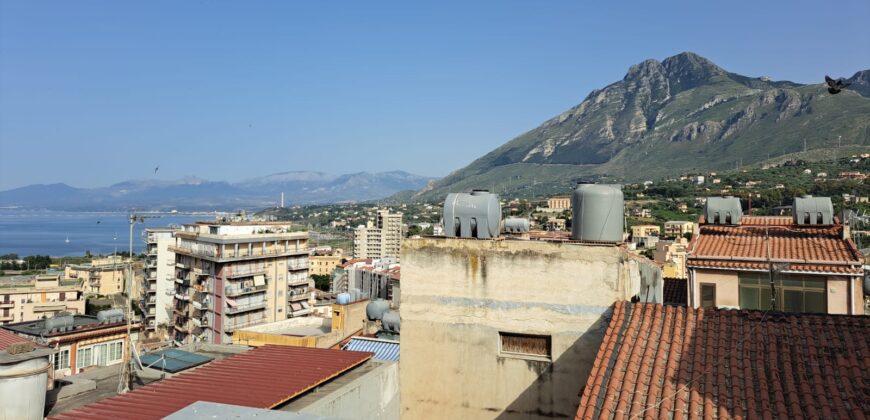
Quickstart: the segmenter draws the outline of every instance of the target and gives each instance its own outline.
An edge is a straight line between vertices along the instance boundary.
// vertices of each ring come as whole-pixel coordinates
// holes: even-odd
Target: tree
[[[691,240],[693,236],[693,232],[687,232],[683,234],[683,237],[688,240],[686,241],[691,241]]]
[[[315,283],[315,287],[320,290],[325,291],[329,291],[331,287],[331,276],[325,274],[321,275],[317,274],[312,274],[311,276]]]

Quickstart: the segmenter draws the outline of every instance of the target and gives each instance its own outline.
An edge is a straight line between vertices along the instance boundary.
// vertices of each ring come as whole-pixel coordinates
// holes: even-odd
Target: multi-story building
[[[637,238],[651,236],[659,236],[661,231],[660,227],[657,225],[653,225],[643,224],[641,225],[635,225],[631,227],[632,237]]]
[[[8,284],[9,287],[0,287],[0,325],[37,320],[46,317],[50,317],[59,312],[66,312],[74,314],[85,314],[85,299],[81,290],[82,279],[61,279],[60,274],[55,275],[39,275],[26,281]]]
[[[388,209],[377,211],[374,221],[369,221],[366,226],[360,226],[355,229],[353,242],[354,246],[353,258],[381,258],[390,257],[399,258],[404,234],[402,219],[402,213],[391,213]]]
[[[595,355],[603,337],[614,302],[636,297],[645,302],[662,302],[660,270],[651,260],[631,254],[621,246],[536,240],[474,240],[458,238],[419,238],[405,241],[402,258],[400,388],[403,419],[457,418],[546,419],[572,417],[579,403],[578,391],[596,362]]]
[[[394,300],[393,288],[398,282],[400,278],[400,266],[395,258],[386,258],[378,260],[367,259],[363,260],[351,260],[339,266],[333,277],[333,292],[346,292],[352,289],[360,290],[365,297],[372,299]]]
[[[173,340],[178,344],[194,341],[212,343],[231,343],[234,330],[247,326],[310,314],[309,304],[311,282],[308,273],[308,232],[292,232],[288,223],[268,222],[199,222],[194,224],[184,225],[182,230],[175,232],[175,244],[168,249],[175,253],[174,270],[174,287],[156,292],[173,294]]]
[[[309,275],[329,275],[331,276],[335,268],[342,264],[342,261],[346,259],[341,249],[315,249],[309,257]]]
[[[143,316],[143,326],[147,336],[151,337],[166,333],[165,328],[169,326],[171,319],[174,293],[165,293],[168,289],[173,288],[175,279],[175,253],[169,248],[175,244],[174,229],[170,228],[150,228],[143,231],[143,240],[145,244],[145,258],[142,283],[140,287],[140,306]]]
[[[847,228],[841,224],[821,225],[796,224],[790,216],[743,216],[737,225],[707,224],[702,220],[698,234],[692,237],[687,260],[688,274],[688,306],[693,307],[712,307],[769,310],[800,313],[863,314],[864,299],[861,281],[864,275],[863,257],[848,235]]]
[[[673,241],[661,241],[656,244],[656,248],[653,254],[656,262],[662,264],[662,274],[665,279],[682,279],[684,284],[687,278],[686,261],[688,250],[688,242],[686,238],[681,237]]]
[[[125,291],[124,275],[126,265],[121,256],[111,256],[103,258],[93,258],[90,264],[70,265],[64,266],[64,278],[74,278],[83,280],[84,291],[89,294],[108,295],[122,293]]]
[[[684,236],[685,234],[694,232],[695,224],[694,222],[686,221],[668,221],[664,223],[664,236],[670,238],[679,238]]]
[[[53,355],[54,378],[74,375],[94,366],[107,366],[121,363],[125,344],[129,342],[127,338],[127,324],[121,315],[116,314],[102,319],[93,316],[79,315],[62,316],[52,319],[39,319],[2,326],[7,330],[43,345],[57,349],[57,353]],[[139,328],[138,323],[133,323],[132,328]]]
[[[571,210],[571,196],[556,196],[548,198],[547,202],[548,208],[558,210]]]

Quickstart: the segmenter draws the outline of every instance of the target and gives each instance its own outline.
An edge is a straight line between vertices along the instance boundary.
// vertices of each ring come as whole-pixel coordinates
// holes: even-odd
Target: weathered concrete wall
[[[737,271],[711,270],[695,269],[695,275],[694,287],[690,292],[692,295],[692,305],[696,308],[700,307],[701,302],[700,287],[702,283],[716,284],[716,305],[719,307],[739,308],[739,283]]]
[[[401,384],[402,417],[409,419],[448,418],[545,418],[574,416],[579,401],[578,394],[586,380],[601,341],[613,302],[638,295],[641,283],[640,261],[619,248],[529,241],[482,241],[457,239],[423,238],[405,241],[403,248],[401,311],[402,324],[400,380]],[[499,332],[551,335],[552,361],[543,361],[500,354]]]
[[[335,391],[321,398],[304,408],[299,410],[299,413],[347,419],[365,419],[398,420],[400,412],[399,395],[399,372],[398,363],[385,363],[370,372]]]

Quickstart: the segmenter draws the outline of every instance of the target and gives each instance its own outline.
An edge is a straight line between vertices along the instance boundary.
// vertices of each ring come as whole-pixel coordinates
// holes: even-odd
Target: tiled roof
[[[793,222],[792,216],[742,216],[740,223],[741,225],[768,226],[790,226]]]
[[[373,358],[378,360],[395,361],[399,361],[399,342],[395,341],[370,338],[360,337],[353,337],[343,350],[354,351],[374,352]]]
[[[842,238],[843,225],[803,227],[805,226],[757,225],[725,226],[719,225],[702,225],[697,236],[691,241],[687,263],[689,267],[737,269],[768,269],[769,262],[787,262],[791,264],[785,270],[804,272],[847,273],[861,273],[862,256],[851,240]]]
[[[0,328],[0,351],[4,351],[9,345],[21,342],[25,342],[30,341],[13,333]]]
[[[260,408],[272,408],[368,360],[373,354],[336,350],[280,346],[264,346],[193,369],[124,394],[102,400],[52,417],[56,419],[160,419],[197,401],[206,401]]]
[[[615,308],[583,393],[576,417],[585,419],[672,418],[758,418],[771,419],[812,418],[833,419],[864,418],[870,411],[870,317],[861,316],[766,313],[758,311],[706,309],[618,302]]]

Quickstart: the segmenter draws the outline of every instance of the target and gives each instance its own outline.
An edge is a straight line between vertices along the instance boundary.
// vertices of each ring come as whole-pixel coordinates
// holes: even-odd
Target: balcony
[[[309,264],[305,263],[306,264],[288,264],[288,270],[291,271],[308,269],[309,268]]]
[[[263,302],[261,303],[253,304],[241,306],[233,307],[229,307],[225,310],[227,314],[237,314],[266,308],[265,307],[267,303]]]
[[[235,272],[224,276],[227,279],[233,279],[247,277],[251,277],[259,275],[264,275],[268,272],[265,269],[263,270],[245,271]]]
[[[0,322],[4,322],[13,321],[14,318],[12,314],[5,316],[1,314],[0,315]]]
[[[237,329],[259,324],[265,322],[265,317],[261,318],[254,320],[247,321],[245,322],[241,322],[224,326],[224,331],[228,332],[233,331]]]
[[[0,309],[9,308],[14,308],[15,303],[13,301],[9,302],[0,302]]]
[[[190,280],[188,279],[175,278],[174,280],[176,283],[181,285],[185,287],[189,287],[191,284]]]
[[[266,285],[260,285],[262,286],[240,287],[233,287],[227,286],[225,290],[225,295],[230,297],[239,296],[256,293],[265,292],[266,290]]]
[[[293,295],[289,295],[288,298],[288,302],[292,302],[308,300],[309,298],[309,293],[305,292],[307,293]]]
[[[283,251],[272,251],[262,252],[261,248],[254,247],[252,252],[249,253],[247,249],[240,248],[238,253],[232,251],[228,251],[218,255],[219,253],[212,251],[195,250],[183,247],[170,247],[170,250],[178,254],[187,255],[205,259],[216,262],[224,262],[238,260],[269,258],[285,256],[304,255],[308,254],[307,248],[303,247],[297,250],[296,249]]]
[[[177,293],[175,294],[175,298],[176,300],[185,301],[190,301],[190,297],[188,295],[184,294],[184,295]]]
[[[309,284],[309,280],[307,276],[301,279],[289,279],[288,277],[288,285],[291,286],[302,286],[307,285]]]
[[[36,306],[33,308],[33,312],[50,312],[66,310],[66,305],[62,304],[55,304],[53,305],[42,305]]]

